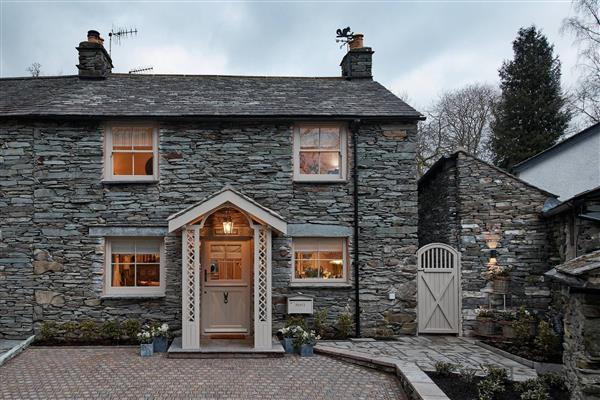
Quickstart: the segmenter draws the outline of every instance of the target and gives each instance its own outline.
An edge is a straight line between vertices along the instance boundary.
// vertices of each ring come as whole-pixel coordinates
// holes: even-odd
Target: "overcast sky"
[[[87,1],[33,2],[0,0],[1,15],[0,50],[0,76],[6,77],[27,75],[26,67],[35,61],[42,63],[42,75],[75,75],[77,59],[76,45],[86,37],[87,29],[97,29],[107,40],[111,27],[136,27],[139,32],[137,36],[123,40],[120,45],[113,45],[112,56],[116,72],[126,72],[135,67],[153,66],[156,73],[271,75],[338,76],[340,61],[345,51],[335,41],[335,29],[349,25],[353,31],[365,33],[365,44],[374,48],[374,78],[398,94],[407,95],[414,106],[423,110],[444,90],[456,88],[470,82],[498,83],[497,71],[503,60],[512,57],[511,43],[520,27],[534,24],[543,30],[553,44],[563,66],[563,86],[568,88],[576,79],[577,50],[570,35],[560,33],[561,21],[572,13],[571,1],[557,2],[418,2],[382,1],[372,2],[264,1],[242,2],[147,2]]]

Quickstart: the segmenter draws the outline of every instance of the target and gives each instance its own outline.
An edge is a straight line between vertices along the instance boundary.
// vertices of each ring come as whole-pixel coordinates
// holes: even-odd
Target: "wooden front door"
[[[252,261],[251,240],[244,241],[207,241],[202,244],[202,287],[202,297],[201,301],[202,313],[202,335],[215,336],[226,334],[235,335],[247,335],[250,331],[250,279],[252,267]]]

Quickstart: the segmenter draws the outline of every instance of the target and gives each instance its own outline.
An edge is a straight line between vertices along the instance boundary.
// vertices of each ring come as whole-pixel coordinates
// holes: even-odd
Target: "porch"
[[[272,334],[271,239],[273,234],[285,234],[288,226],[281,216],[231,188],[227,187],[192,206],[169,217],[169,232],[180,231],[182,236],[182,337],[172,345],[170,356],[180,357],[198,355],[230,355],[236,353],[241,355],[278,354],[283,351],[280,344],[274,344]]]

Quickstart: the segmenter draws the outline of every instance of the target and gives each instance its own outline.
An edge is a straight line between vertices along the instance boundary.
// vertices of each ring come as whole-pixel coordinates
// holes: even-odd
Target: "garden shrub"
[[[534,340],[534,344],[536,352],[540,355],[545,356],[553,355],[559,353],[560,353],[560,345],[561,347],[560,338],[555,333],[551,326],[548,322],[544,321],[540,321],[538,327],[538,331],[537,335]]]
[[[80,326],[81,333],[84,340],[93,340],[97,338],[98,338],[98,327],[97,325],[94,321],[88,320],[81,323]]]
[[[454,372],[457,370],[457,365],[447,362],[439,361],[434,364],[435,372],[442,376],[449,376]]]
[[[562,391],[567,392],[568,390],[564,377],[553,373],[549,373],[545,374],[541,374],[538,378],[547,388],[551,390]]]
[[[127,319],[121,322],[121,330],[124,335],[129,339],[135,339],[137,338],[137,334],[140,332],[141,328],[141,324],[139,320],[133,319]]]
[[[39,332],[39,335],[41,340],[51,340],[56,337],[57,331],[57,325],[56,323],[52,321],[48,321],[41,324]]]
[[[485,377],[478,385],[479,400],[492,400],[499,394],[505,392],[508,381],[508,371],[503,368],[496,367],[492,365],[485,365],[483,370],[487,373]]]
[[[548,392],[546,387],[541,380],[537,379],[531,379],[524,382],[520,383],[516,386],[517,391],[521,392],[521,400],[550,400],[550,396]]]
[[[343,312],[338,315],[336,323],[337,332],[340,339],[347,339],[350,334],[352,326],[352,316],[347,312]]]
[[[317,334],[318,335],[322,337],[325,337],[327,329],[326,324],[327,317],[328,313],[328,309],[329,308],[325,307],[320,309],[314,314],[314,327]]]
[[[103,339],[113,340],[113,339],[117,340],[120,339],[121,333],[120,326],[115,320],[109,320],[104,322],[100,328],[100,334]]]
[[[301,315],[294,315],[292,316],[288,316],[286,320],[285,327],[298,326],[302,327],[303,330],[307,330],[307,325],[305,316]]]
[[[459,374],[461,379],[466,383],[471,384],[475,379],[477,371],[478,370],[474,368],[464,367],[459,367]]]

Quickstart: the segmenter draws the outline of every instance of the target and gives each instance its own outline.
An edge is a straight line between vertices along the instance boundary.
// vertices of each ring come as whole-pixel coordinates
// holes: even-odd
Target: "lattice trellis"
[[[196,254],[195,249],[196,235],[195,237],[196,231],[192,229],[188,229],[186,237],[186,259],[187,281],[187,290],[186,297],[188,313],[188,321],[192,322],[196,319],[195,299],[196,295],[195,290],[195,276],[196,272],[195,267],[195,260]]]
[[[259,230],[258,251],[258,264],[256,272],[258,275],[258,320],[265,323],[268,319],[268,313],[269,313],[267,300],[268,294],[267,281],[268,277],[267,262],[268,253],[267,248],[267,230],[263,228]]]

